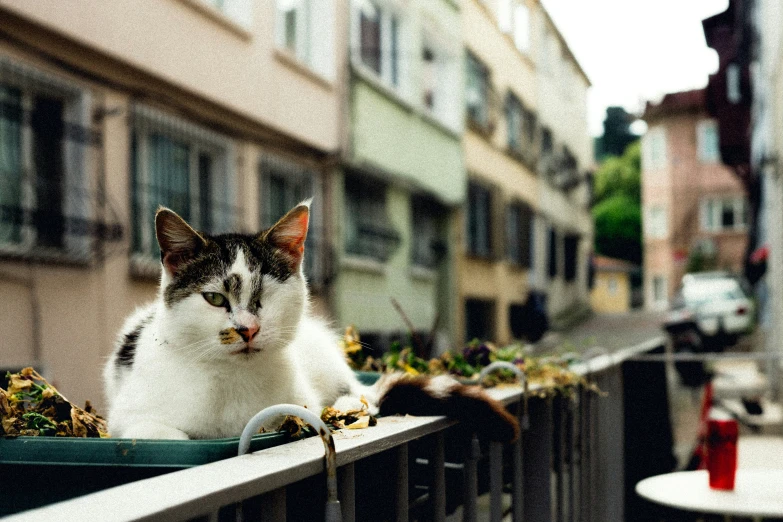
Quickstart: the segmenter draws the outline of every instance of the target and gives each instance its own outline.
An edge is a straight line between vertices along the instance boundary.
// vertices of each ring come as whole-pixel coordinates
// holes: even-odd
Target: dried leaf
[[[106,421],[96,414],[88,402],[86,410],[74,406],[39,374],[33,368],[26,368],[17,374],[8,374],[9,388],[7,392],[0,388],[0,424],[3,436],[31,436],[108,437]]]
[[[360,418],[354,422],[345,426],[346,428],[351,429],[360,429],[367,428],[370,424],[370,415],[360,417]]]

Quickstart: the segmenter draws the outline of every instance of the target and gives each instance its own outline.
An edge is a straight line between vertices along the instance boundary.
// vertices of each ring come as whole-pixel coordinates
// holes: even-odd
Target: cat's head
[[[208,361],[231,360],[244,361],[266,351],[281,351],[293,338],[307,303],[307,286],[301,269],[309,219],[309,200],[292,209],[272,227],[257,234],[223,234],[211,236],[197,231],[172,210],[160,208],[155,217],[156,233],[161,252],[162,269],[160,295],[163,303],[163,322],[164,342],[189,358]]]

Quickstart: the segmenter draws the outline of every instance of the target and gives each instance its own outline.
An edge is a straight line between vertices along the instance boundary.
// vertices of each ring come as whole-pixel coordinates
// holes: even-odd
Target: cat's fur
[[[237,436],[254,413],[277,403],[301,404],[317,412],[329,404],[345,410],[359,406],[361,395],[370,400],[372,410],[383,413],[451,414],[487,420],[474,423],[491,438],[505,441],[517,437],[516,420],[482,393],[460,385],[451,379],[411,380],[390,377],[371,387],[360,384],[347,364],[334,331],[309,312],[307,285],[301,268],[309,217],[308,203],[295,207],[274,226],[256,235],[229,234],[210,236],[196,231],[170,209],[160,209],[156,215],[156,233],[161,250],[162,272],[158,299],[129,317],[119,336],[116,347],[104,370],[110,431],[114,437],[181,439]]]

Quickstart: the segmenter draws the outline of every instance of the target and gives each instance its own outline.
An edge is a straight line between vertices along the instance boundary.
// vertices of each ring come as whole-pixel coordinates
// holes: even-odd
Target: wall
[[[337,86],[294,63],[291,58],[273,49],[272,3],[264,3],[270,12],[262,16],[260,10],[249,29],[241,30],[187,1],[165,0],[161,2],[89,4],[77,1],[54,9],[47,2],[3,2],[0,9],[6,39],[0,44],[0,56],[79,86],[89,96],[92,128],[102,134],[101,146],[93,150],[84,172],[93,197],[99,174],[105,171],[107,200],[124,232],[122,241],[107,245],[106,260],[91,259],[89,264],[33,261],[6,257],[0,258],[0,293],[15,300],[4,299],[0,309],[0,366],[13,367],[34,364],[75,404],[90,399],[100,410],[102,403],[101,371],[125,317],[135,308],[156,297],[157,277],[132,276],[129,256],[131,232],[131,114],[136,103],[153,106],[181,122],[194,123],[224,135],[233,144],[233,169],[241,213],[237,226],[248,231],[260,228],[258,161],[262,152],[273,152],[325,173],[323,158],[339,146],[341,94]],[[314,308],[322,313],[330,308],[325,295],[314,297]],[[345,35],[337,37],[339,55],[347,48]],[[348,28],[345,20],[335,21],[335,33]],[[337,10],[346,6],[337,2]]]
[[[537,110],[536,73],[531,55],[518,50],[510,35],[502,33],[497,24],[497,2],[480,2],[476,0],[469,0],[463,3],[462,15],[463,25],[472,29],[465,32],[465,45],[489,70],[493,95],[498,99],[492,133],[484,134],[468,129],[463,140],[465,161],[470,178],[494,190],[494,196],[499,200],[492,204],[494,212],[505,212],[506,205],[514,201],[522,201],[534,210],[538,210],[540,181],[530,168],[507,152],[507,127],[503,111],[503,99],[508,91],[513,92],[529,110]],[[489,259],[476,258],[467,253],[467,212],[464,208],[459,215],[460,249],[458,255],[458,296],[457,330],[464,338],[465,328],[465,302],[471,298],[494,302],[494,316],[491,322],[494,327],[493,341],[503,344],[513,341],[509,321],[509,305],[525,303],[530,287],[530,270],[505,261],[504,247],[505,241],[504,231],[494,231],[496,253]],[[494,219],[494,223],[504,223],[505,215],[502,219]]]
[[[333,191],[332,206],[338,273],[332,296],[338,324],[355,324],[360,332],[385,335],[408,331],[406,323],[391,303],[392,298],[396,299],[416,330],[430,332],[437,321],[441,337],[451,339],[454,328],[454,256],[456,236],[450,227],[456,207],[464,201],[467,184],[461,145],[463,93],[461,30],[459,4],[450,0],[430,1],[412,1],[400,8],[399,84],[394,88],[361,62],[357,33],[351,37],[353,53],[350,57],[349,115],[346,146],[343,156],[345,170],[353,176],[366,176],[383,182],[386,193],[386,212],[390,225],[399,235],[399,245],[390,258],[383,262],[366,257],[347,254],[343,244],[345,232],[344,175],[335,172],[331,185]],[[411,263],[412,227],[411,204],[412,196],[426,196],[442,204],[446,226],[442,234],[448,248],[446,258],[434,270],[417,267]],[[421,101],[423,85],[420,56],[425,31],[436,36],[438,48],[450,60],[445,74],[452,97],[447,101],[447,110],[437,114],[429,112]],[[352,31],[358,31],[358,23],[352,23]]]
[[[630,293],[631,291],[628,274],[624,272],[617,272],[601,271],[596,273],[594,286],[591,292],[590,299],[591,305],[594,311],[600,313],[628,313],[630,306]]]
[[[661,275],[666,277],[668,299],[674,295],[686,270],[688,255],[698,240],[711,239],[718,251],[717,268],[740,271],[747,240],[745,229],[729,231],[713,232],[702,230],[700,220],[700,203],[705,196],[722,197],[743,197],[743,189],[741,183],[729,169],[717,162],[703,162],[698,158],[697,137],[697,123],[707,119],[706,113],[698,108],[680,111],[649,121],[649,131],[657,128],[664,129],[667,144],[666,165],[659,168],[652,168],[643,158],[642,183],[643,220],[652,205],[664,205],[667,213],[667,233],[665,238],[652,238],[645,234],[644,264],[645,268],[645,295],[648,306],[661,306],[651,302],[653,277]]]
[[[354,164],[388,173],[395,183],[430,192],[443,202],[450,205],[462,202],[465,196],[466,182],[459,135],[408,107],[357,77],[352,88],[352,118],[353,128],[351,144]]]
[[[56,38],[61,36],[75,45],[49,51],[59,54],[68,54],[83,67],[92,69],[104,65],[78,53],[75,46],[84,47],[166,82],[165,98],[176,97],[179,89],[270,127],[271,131],[288,135],[312,146],[327,150],[336,150],[339,145],[340,112],[338,85],[334,80],[339,77],[338,65],[334,66],[332,77],[322,76],[302,65],[285,52],[275,49],[275,2],[250,3],[250,17],[246,24],[236,23],[208,6],[201,0],[142,0],[135,2],[90,2],[83,0],[64,3],[55,9],[45,0],[4,0],[0,9],[52,31]],[[347,10],[347,1],[339,0],[334,4],[333,19],[319,22],[333,25],[335,65],[344,63],[347,46],[345,38],[345,18],[337,15]],[[124,67],[109,71],[96,70],[98,74],[134,75]]]

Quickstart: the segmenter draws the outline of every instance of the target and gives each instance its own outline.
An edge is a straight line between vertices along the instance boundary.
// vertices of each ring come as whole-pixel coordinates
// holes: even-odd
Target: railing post
[[[489,447],[490,455],[490,520],[493,522],[501,522],[503,513],[503,501],[502,497],[503,475],[503,445],[499,442],[491,442]]]
[[[259,514],[261,522],[285,522],[286,518],[286,492],[285,488],[279,488],[261,496],[261,505]]]
[[[555,475],[554,512],[554,520],[561,522],[565,520],[564,514],[566,509],[565,502],[566,495],[564,494],[565,472],[565,430],[566,419],[565,418],[565,399],[562,395],[558,394],[552,398],[553,418],[553,467]]]
[[[523,457],[523,441],[526,431],[529,427],[527,424],[529,420],[527,417],[527,394],[526,392],[516,407],[521,429],[519,438],[514,443],[512,449],[513,482],[512,485],[512,497],[513,519],[516,522],[522,522],[524,515],[524,480]]]
[[[540,522],[552,522],[552,493],[551,486],[553,430],[552,421],[552,403],[551,398],[532,398],[529,402],[530,429],[524,433],[523,446],[525,457],[523,461],[524,475],[529,478],[524,483],[524,512],[525,520]]]
[[[433,515],[432,519],[436,522],[441,522],[445,521],[446,515],[445,466],[445,438],[443,432],[439,432],[434,435],[435,442],[433,460],[433,478],[431,494],[432,501]]]
[[[478,475],[477,466],[480,455],[480,444],[475,434],[469,441],[469,446],[467,449],[467,457],[464,464],[465,495],[464,496],[464,522],[475,522],[477,518]]]
[[[395,500],[396,522],[407,522],[409,515],[409,501],[408,497],[409,493],[408,453],[408,444],[406,443],[399,446],[396,451],[396,494]]]
[[[339,498],[342,508],[343,522],[355,522],[356,517],[355,472],[355,464],[352,462],[346,464],[338,469]]]
[[[578,510],[577,499],[577,488],[575,456],[576,455],[575,446],[576,437],[575,422],[575,416],[576,400],[578,389],[572,389],[570,394],[566,399],[566,438],[567,448],[566,452],[568,480],[567,487],[569,493],[568,498],[568,521],[575,522]]]

